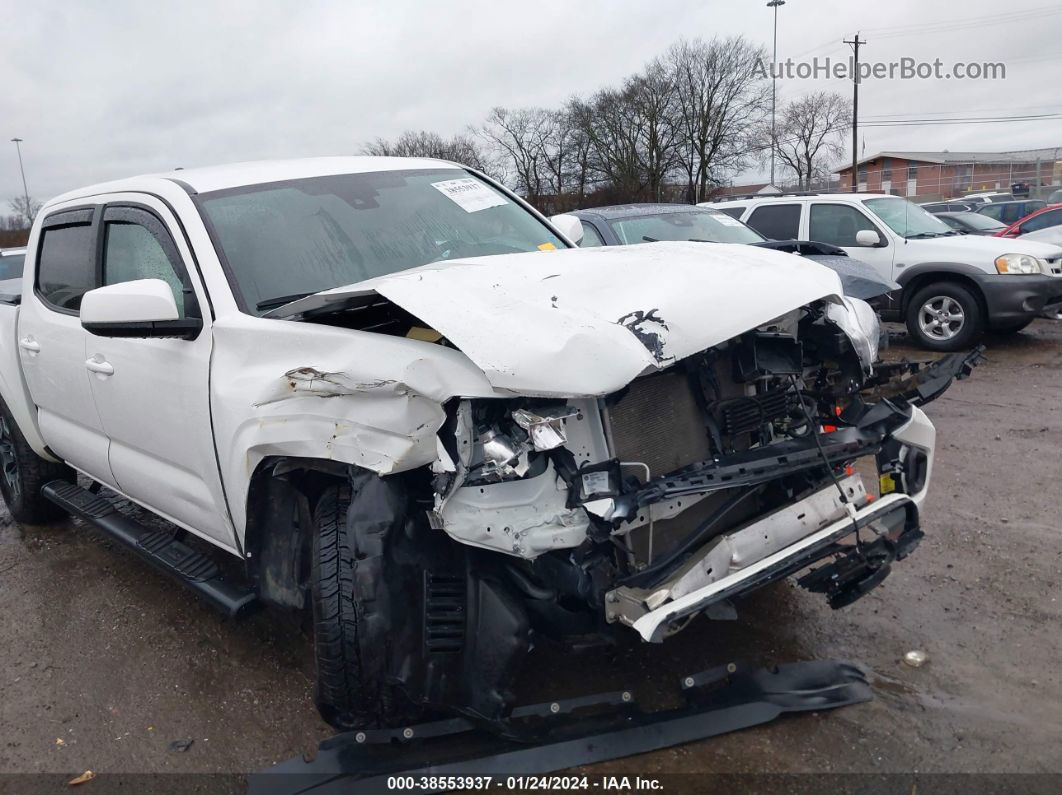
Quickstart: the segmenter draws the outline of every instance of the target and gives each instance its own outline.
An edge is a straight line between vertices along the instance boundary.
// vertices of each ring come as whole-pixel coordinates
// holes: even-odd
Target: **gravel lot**
[[[786,718],[771,725],[679,748],[597,766],[592,773],[655,774],[670,772],[927,772],[1062,773],[1062,591],[1062,541],[1058,504],[1062,435],[1062,325],[1040,320],[1022,334],[988,341],[990,361],[927,409],[939,432],[933,488],[922,520],[927,536],[918,552],[873,593],[846,610],[832,612],[822,599],[783,582],[742,604],[740,623],[698,621],[667,645],[575,659],[540,651],[523,687],[530,700],[620,686],[648,694],[670,688],[680,674],[735,659],[764,663],[840,656],[871,668],[875,701],[826,713]],[[229,624],[196,599],[81,526],[18,527],[0,510],[0,773],[245,772],[307,752],[331,733],[312,709],[309,645],[297,628],[276,614],[262,613],[240,624]],[[912,648],[927,651],[929,663],[915,670],[900,660]],[[919,357],[898,331],[890,356]],[[169,749],[174,740],[194,740],[184,753]]]

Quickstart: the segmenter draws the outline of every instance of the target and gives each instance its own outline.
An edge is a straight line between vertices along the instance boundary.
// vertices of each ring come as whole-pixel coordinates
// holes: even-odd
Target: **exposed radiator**
[[[652,477],[664,475],[688,465],[711,457],[711,449],[702,414],[685,374],[681,372],[666,372],[637,379],[631,384],[627,393],[609,409],[608,416],[615,456],[625,462],[642,462],[649,466]],[[644,473],[631,469],[624,472],[644,479]]]

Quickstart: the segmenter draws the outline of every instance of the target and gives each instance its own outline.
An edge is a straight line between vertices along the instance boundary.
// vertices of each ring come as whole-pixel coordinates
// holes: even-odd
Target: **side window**
[[[41,299],[52,308],[77,313],[84,293],[96,287],[96,278],[93,228],[91,224],[92,210],[61,212],[44,220],[37,264],[37,292]]]
[[[604,241],[594,226],[582,220],[581,222],[583,233],[583,237],[579,244],[580,247],[600,247],[604,245]]]
[[[192,294],[186,273],[172,240],[160,221],[148,212],[134,208],[120,207],[108,207],[104,215],[104,238],[102,282],[106,286],[141,279],[160,279],[166,282],[173,292],[180,319],[189,316],[186,305]]]
[[[725,207],[719,207],[715,209],[740,221],[741,215],[745,212],[745,207],[741,206],[733,207],[735,206],[729,206]]]
[[[1039,230],[1062,224],[1062,209],[1041,214],[1021,225],[1021,232],[1025,233]]]
[[[801,204],[784,204],[782,205],[769,205],[756,208],[746,223],[766,237],[773,240],[783,240],[798,239]]]
[[[813,204],[810,211],[809,228],[809,238],[813,241],[827,243],[841,247],[857,246],[856,235],[858,231],[867,230],[878,231],[874,225],[862,212],[848,205],[836,204]]]
[[[998,205],[992,205],[990,204],[978,209],[980,213],[996,220],[1000,220],[1003,213],[1003,208]]]
[[[1001,221],[1009,225],[1019,220],[1028,213],[1024,212],[1024,207],[1020,205],[1004,205]]]

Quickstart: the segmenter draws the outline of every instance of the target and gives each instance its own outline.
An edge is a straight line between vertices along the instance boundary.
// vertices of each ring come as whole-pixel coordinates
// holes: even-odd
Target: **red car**
[[[1062,224],[1062,204],[1052,204],[1033,212],[1000,231],[993,236],[1014,238],[1027,233]]]

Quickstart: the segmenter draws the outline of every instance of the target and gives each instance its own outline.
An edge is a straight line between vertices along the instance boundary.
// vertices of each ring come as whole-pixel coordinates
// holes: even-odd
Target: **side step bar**
[[[67,481],[55,480],[42,487],[43,496],[74,516],[80,517],[122,544],[158,569],[197,593],[213,606],[233,619],[245,613],[256,603],[256,595],[247,588],[226,581],[214,561],[166,533],[146,527],[120,511],[106,499]]]

